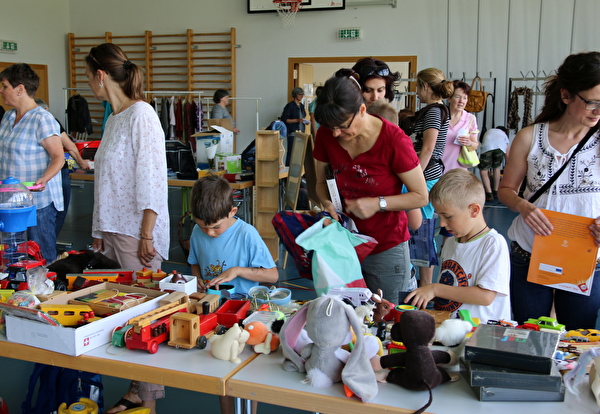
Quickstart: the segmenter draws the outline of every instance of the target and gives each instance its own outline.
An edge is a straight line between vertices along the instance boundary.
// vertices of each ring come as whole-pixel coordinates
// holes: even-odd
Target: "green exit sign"
[[[361,28],[343,28],[338,30],[338,38],[342,40],[356,40],[361,39]]]
[[[0,43],[1,47],[0,51],[5,52],[16,52],[18,49],[17,42],[13,41],[0,40]]]

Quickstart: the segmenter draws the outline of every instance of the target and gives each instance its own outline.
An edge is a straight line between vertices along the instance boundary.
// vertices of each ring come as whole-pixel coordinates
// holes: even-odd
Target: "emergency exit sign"
[[[338,38],[341,40],[357,40],[361,39],[361,28],[342,28],[338,30]]]
[[[15,52],[18,50],[17,41],[0,40],[0,47],[1,45],[0,51],[3,52]]]

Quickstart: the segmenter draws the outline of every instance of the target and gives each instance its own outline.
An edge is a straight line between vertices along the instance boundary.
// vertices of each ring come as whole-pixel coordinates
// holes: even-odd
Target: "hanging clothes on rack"
[[[91,118],[87,101],[85,98],[78,94],[77,94],[69,98],[67,105],[68,127],[70,135],[76,135],[76,133],[87,133],[88,135],[93,133]]]
[[[183,111],[181,98],[177,98],[175,105],[175,135],[177,139],[185,143],[186,141],[183,135],[183,120],[182,113]]]
[[[169,99],[170,107],[169,114],[170,126],[170,130],[169,135],[171,139],[176,139],[175,128],[176,122],[175,113],[176,103],[175,98],[176,97],[172,96]]]
[[[162,98],[160,114],[159,118],[161,123],[162,128],[165,134],[165,139],[170,139],[170,123],[169,119],[170,107],[169,100],[166,98]]]
[[[197,118],[196,116],[197,123],[196,127],[197,131],[202,131],[202,127],[204,120],[204,114],[202,102],[200,101],[197,105]]]
[[[520,121],[518,105],[519,96],[523,95],[524,106],[522,123],[521,128],[524,128],[532,123],[531,113],[533,104],[533,90],[530,88],[524,87],[514,88],[509,101],[509,108],[507,120],[507,128],[517,130],[519,129],[519,121]]]
[[[111,104],[107,101],[103,101],[102,104],[104,108],[104,112],[102,125],[101,130],[101,136],[102,138],[105,129],[105,125],[110,114],[113,112]]]

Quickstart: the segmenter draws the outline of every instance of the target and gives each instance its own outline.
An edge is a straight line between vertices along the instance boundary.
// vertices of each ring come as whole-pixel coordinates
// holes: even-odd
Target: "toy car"
[[[539,326],[540,330],[544,330],[552,332],[565,332],[565,325],[559,323],[555,318],[551,318],[546,316],[542,316],[536,319],[532,318],[528,319],[524,324],[533,324]]]
[[[565,338],[570,341],[579,342],[600,342],[600,331],[595,329],[578,329],[576,330],[571,330],[566,333]]]
[[[501,319],[499,320],[488,320],[487,323],[489,325],[495,325],[507,327],[515,327],[518,325],[517,322],[510,320]]]

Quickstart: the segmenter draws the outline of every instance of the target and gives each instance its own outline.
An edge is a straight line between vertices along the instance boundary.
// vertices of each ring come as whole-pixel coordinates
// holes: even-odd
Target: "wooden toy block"
[[[200,334],[199,321],[199,316],[195,314],[185,313],[179,313],[171,314],[170,321],[170,340],[168,341],[168,345],[180,348],[190,349],[196,346],[196,341]]]

